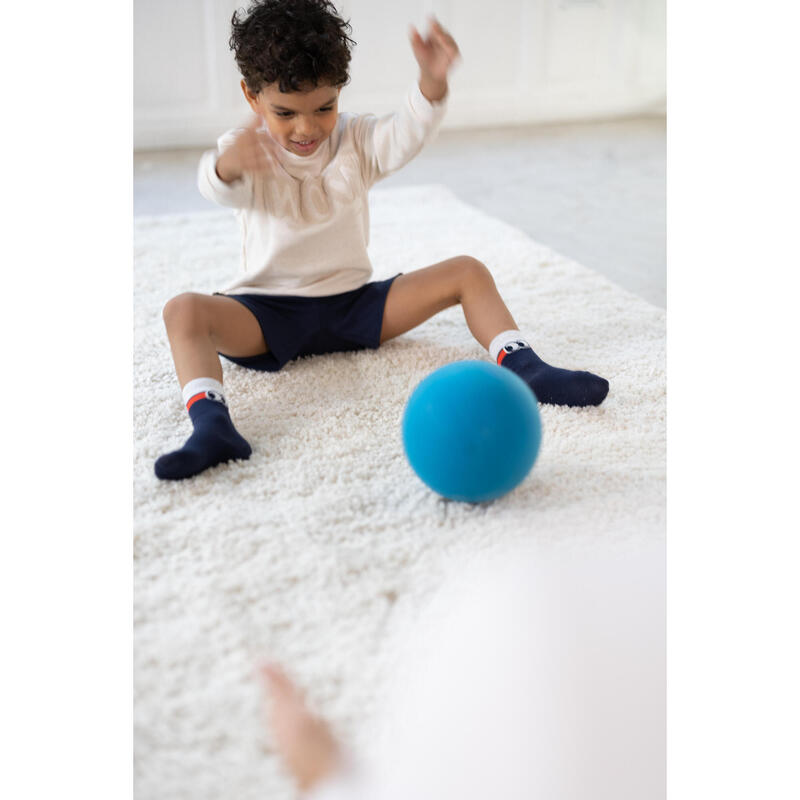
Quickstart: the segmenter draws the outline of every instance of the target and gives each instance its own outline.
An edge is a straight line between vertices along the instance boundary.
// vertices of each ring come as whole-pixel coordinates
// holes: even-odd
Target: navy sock
[[[233,459],[248,459],[251,453],[251,446],[235,429],[224,401],[220,399],[212,399],[213,393],[209,393],[212,397],[206,397],[192,401],[188,410],[195,430],[181,449],[161,456],[155,463],[155,475],[162,479],[181,479],[190,477],[212,466]]]
[[[609,389],[608,380],[586,371],[574,371],[550,366],[539,357],[524,340],[508,342],[500,351],[497,361],[501,366],[510,369],[526,381],[533,391],[540,403],[571,406],[597,406],[605,399]]]

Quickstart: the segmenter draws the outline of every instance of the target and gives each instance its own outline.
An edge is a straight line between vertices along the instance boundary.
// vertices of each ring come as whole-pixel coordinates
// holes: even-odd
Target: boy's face
[[[257,95],[253,95],[242,80],[242,89],[251,108],[264,119],[273,138],[288,151],[305,156],[313,154],[335,128],[338,115],[338,100],[341,87],[336,88],[329,85],[318,86],[305,91],[281,93],[277,84],[266,85]],[[301,143],[310,143],[305,146]]]

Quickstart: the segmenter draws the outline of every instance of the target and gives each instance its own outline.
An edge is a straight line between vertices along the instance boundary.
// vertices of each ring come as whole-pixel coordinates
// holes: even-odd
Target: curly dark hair
[[[258,94],[264,86],[277,82],[281,92],[300,91],[309,84],[314,87],[327,84],[337,87],[346,85],[350,80],[348,67],[351,57],[350,48],[356,44],[345,32],[351,30],[350,22],[340,18],[334,4],[328,0],[255,0],[246,11],[240,9],[232,15],[232,33],[229,44],[247,87],[253,94]]]

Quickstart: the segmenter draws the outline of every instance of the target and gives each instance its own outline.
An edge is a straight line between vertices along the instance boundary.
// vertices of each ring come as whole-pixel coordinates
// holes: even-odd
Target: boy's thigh
[[[230,297],[222,295],[195,295],[200,299],[196,301],[202,304],[209,323],[212,340],[217,351],[226,355],[243,358],[267,353],[268,349],[259,323],[253,312],[240,302]]]
[[[458,303],[463,283],[468,257],[458,256],[424,268],[400,275],[393,282],[388,293],[384,310],[380,341],[382,343],[414,328],[441,311]]]

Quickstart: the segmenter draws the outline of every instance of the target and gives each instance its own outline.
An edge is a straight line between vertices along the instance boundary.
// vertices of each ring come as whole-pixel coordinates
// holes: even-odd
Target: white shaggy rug
[[[405,403],[414,386],[434,369],[456,360],[489,358],[467,329],[460,307],[452,308],[376,351],[318,356],[293,362],[277,374],[258,373],[225,363],[224,383],[235,424],[254,449],[250,461],[219,466],[184,482],[159,482],[153,474],[154,459],[184,442],[192,429],[181,399],[160,314],[165,301],[184,290],[211,292],[224,285],[239,264],[238,229],[229,211],[135,220],[135,542],[135,787],[137,800],[285,799],[294,795],[263,734],[259,689],[252,674],[255,659],[265,653],[282,662],[346,739],[361,744],[384,685],[393,632],[413,618],[438,586],[448,564],[524,544],[653,540],[663,536],[665,520],[665,313],[587,269],[532,241],[527,235],[463,203],[441,185],[376,190],[371,194],[372,230],[371,256],[377,279],[420,268],[458,254],[470,254],[488,265],[510,310],[540,356],[553,365],[594,371],[610,379],[610,393],[599,409],[542,408],[543,440],[536,467],[519,488],[495,502],[476,506],[439,499],[419,481],[404,458],[400,425]]]

